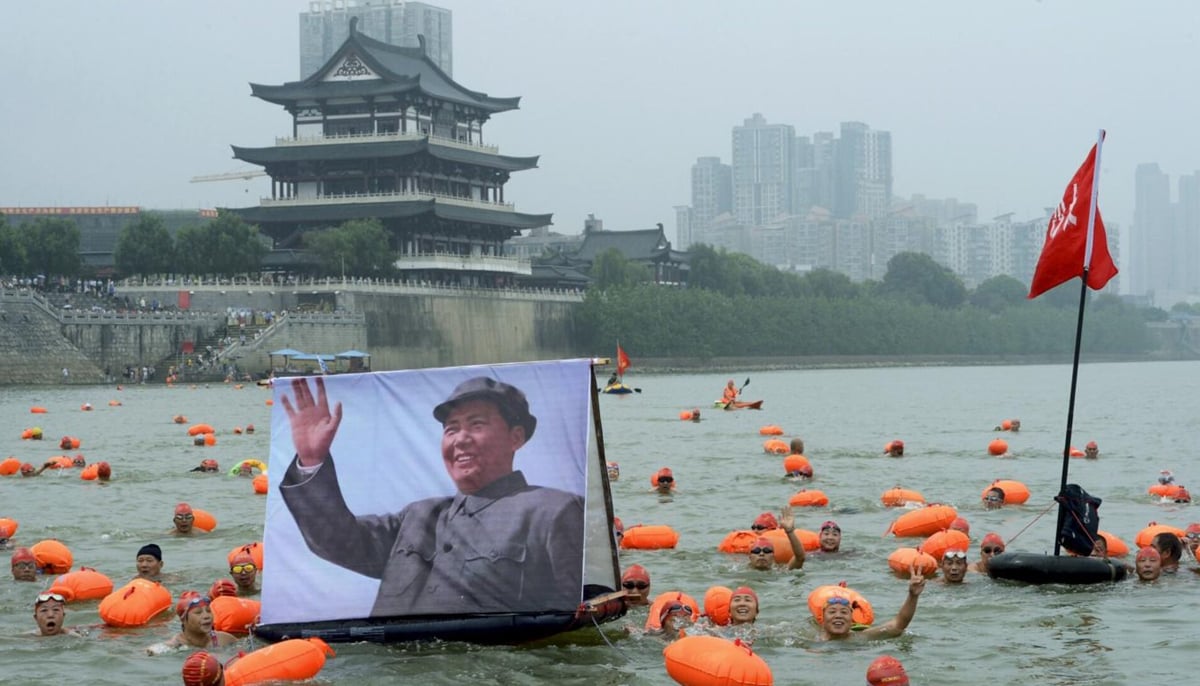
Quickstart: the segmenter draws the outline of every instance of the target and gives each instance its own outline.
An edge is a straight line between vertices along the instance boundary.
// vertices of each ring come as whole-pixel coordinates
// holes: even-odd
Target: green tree
[[[210,254],[205,245],[206,239],[205,227],[192,225],[183,227],[175,234],[174,249],[173,271],[181,274],[200,275],[212,273],[212,265]]]
[[[955,308],[961,306],[966,298],[966,290],[960,278],[946,267],[937,263],[929,256],[923,253],[903,252],[895,255],[888,261],[888,268],[882,283],[882,289],[884,293],[916,303],[926,303],[943,308]]]
[[[970,303],[974,306],[994,313],[998,313],[1009,307],[1018,306],[1027,300],[1028,289],[1025,284],[1008,275],[999,275],[980,283],[970,295]]]
[[[237,215],[222,211],[216,218],[204,226],[204,249],[211,257],[211,268],[209,273],[226,276],[261,272],[261,261],[270,249],[262,239],[256,226],[248,224]]]
[[[849,277],[844,274],[824,268],[817,268],[804,275],[801,280],[804,293],[810,296],[834,299],[851,299],[857,297],[860,293],[860,288],[853,283]]]
[[[652,278],[647,266],[628,260],[618,249],[610,248],[596,256],[589,271],[595,287],[601,289],[628,286],[649,282]]]
[[[19,235],[22,244],[28,259],[29,270],[43,274],[48,280],[55,276],[76,277],[80,274],[82,263],[80,255],[80,232],[74,221],[60,218],[41,217],[25,225]]]
[[[169,271],[173,262],[174,243],[160,216],[152,213],[147,213],[121,231],[114,252],[114,260],[118,271],[126,275],[149,275],[163,273]]]
[[[349,220],[338,227],[306,232],[303,239],[305,247],[319,259],[321,268],[326,273],[370,277],[384,276],[392,273],[395,256],[389,245],[388,234],[382,223],[376,219]]]
[[[0,213],[0,274],[15,275],[28,274],[28,262],[24,244],[20,239],[17,227],[9,224],[4,215]]]

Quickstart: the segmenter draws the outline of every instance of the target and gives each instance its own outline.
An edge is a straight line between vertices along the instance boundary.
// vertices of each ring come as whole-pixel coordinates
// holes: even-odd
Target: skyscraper
[[[682,250],[695,243],[712,242],[708,234],[716,217],[732,211],[732,170],[730,166],[722,163],[719,157],[700,157],[693,166],[691,173],[691,188],[692,204],[686,234],[684,236],[684,225],[680,225],[679,243]]]
[[[795,149],[795,128],[785,124],[768,124],[761,114],[756,113],[752,118],[745,120],[743,125],[733,129],[732,142],[733,213],[740,225],[761,226],[792,213],[792,206],[794,165],[791,159]]]
[[[309,11],[300,13],[300,78],[305,79],[319,69],[348,38],[350,17],[358,17],[358,31],[389,44],[404,47],[420,47],[418,36],[424,36],[425,48],[430,60],[448,75],[452,75],[452,14],[450,10],[423,3],[404,0],[313,0],[309,5]]]
[[[1172,290],[1172,255],[1174,248],[1171,233],[1171,211],[1169,178],[1156,163],[1138,164],[1135,173],[1135,201],[1133,226],[1131,236],[1131,264],[1129,274],[1132,293],[1138,295],[1157,294],[1161,297]],[[1171,303],[1163,303],[1156,300],[1156,305],[1169,307]]]
[[[890,205],[892,193],[892,149],[890,131],[871,131],[867,124],[860,122],[842,122],[835,158],[833,209],[835,217],[847,218],[859,213],[876,218],[886,213]]]

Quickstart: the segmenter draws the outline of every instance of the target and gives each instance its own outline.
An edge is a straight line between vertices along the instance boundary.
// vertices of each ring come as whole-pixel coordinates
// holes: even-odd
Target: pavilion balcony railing
[[[275,137],[275,146],[293,146],[356,143],[410,141],[426,139],[433,144],[473,151],[499,154],[498,146],[466,141],[434,134],[429,134],[408,132],[402,133],[354,133],[326,135],[322,134],[292,137]]]
[[[432,192],[409,192],[394,192],[339,194],[334,195],[326,194],[313,197],[302,197],[283,199],[262,197],[259,204],[264,207],[282,207],[316,205],[354,204],[368,202],[409,201],[423,201],[433,199],[440,203],[503,211],[515,211],[514,204],[480,200]]]
[[[257,289],[273,296],[280,291],[299,293],[340,292],[451,295],[480,298],[577,301],[583,301],[584,293],[583,289],[535,287],[478,287],[436,283],[421,279],[386,279],[355,277],[324,277],[298,276],[280,277],[268,275],[232,277],[194,276],[181,278],[160,275],[149,277],[130,277],[117,284],[117,293],[155,292],[164,290],[225,293],[241,290],[252,296]]]
[[[467,255],[445,252],[432,252],[400,255],[393,264],[399,270],[432,270],[481,271],[528,275],[532,273],[530,260],[525,258],[490,255]]]

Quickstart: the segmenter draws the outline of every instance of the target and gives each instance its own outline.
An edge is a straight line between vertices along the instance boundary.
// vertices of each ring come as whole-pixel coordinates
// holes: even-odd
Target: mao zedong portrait
[[[330,449],[343,414],[340,400],[331,410],[323,379],[315,379],[316,397],[305,378],[291,381],[292,397],[282,397],[296,453],[281,482],[281,494],[310,551],[325,560],[381,581],[370,616],[574,610],[581,600],[583,547],[583,498],[561,490],[528,484],[514,464],[515,455],[534,435],[537,422],[521,389],[488,377],[475,377],[461,383],[431,414],[442,426],[442,462],[457,491],[454,495],[413,501],[395,513],[355,515],[345,503]]]

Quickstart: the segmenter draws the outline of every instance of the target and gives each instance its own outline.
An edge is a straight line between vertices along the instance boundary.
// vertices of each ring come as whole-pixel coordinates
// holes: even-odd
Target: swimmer
[[[620,471],[619,464],[615,462],[607,462],[606,467],[607,474],[610,482],[618,480],[620,475]]]
[[[1015,418],[1011,420],[1011,427],[1009,430],[1014,433],[1019,432],[1021,425],[1021,421]]]
[[[752,530],[758,532],[769,530],[774,530],[779,528],[779,523],[771,512],[764,512],[755,519],[750,528]]]
[[[925,587],[925,580],[919,569],[914,567],[911,572],[906,597],[896,617],[881,625],[869,627],[860,631],[853,631],[853,610],[852,601],[846,597],[834,595],[827,598],[817,639],[821,641],[840,640],[871,640],[896,637],[902,634],[915,615],[919,596]]]
[[[29,548],[25,547],[19,547],[13,553],[11,557],[11,570],[14,581],[31,582],[37,582],[39,572],[35,556]]]
[[[642,565],[634,564],[627,568],[622,575],[621,584],[626,593],[626,604],[633,606],[646,606],[650,604],[649,599],[651,584],[649,572]]]
[[[237,590],[237,585],[229,579],[222,578],[215,581],[208,591],[208,597],[215,599],[221,597],[235,597],[238,595]]]
[[[675,480],[672,472],[669,468],[665,467],[657,472],[655,479],[656,486],[653,490],[660,495],[672,495],[675,488]]]
[[[970,530],[969,522],[964,517],[958,517],[953,520],[948,529],[959,531],[969,536]]]
[[[830,519],[822,523],[819,532],[819,551],[823,553],[834,553],[839,551],[842,537],[842,533],[839,525]]]
[[[1102,536],[1097,536],[1093,543],[1093,550],[1090,556],[1104,559],[1108,559],[1108,546],[1107,539]]]
[[[1138,551],[1135,562],[1135,569],[1138,579],[1142,581],[1154,581],[1158,579],[1162,572],[1162,565],[1161,556],[1157,549],[1151,546],[1145,546]]]
[[[25,462],[20,467],[19,471],[22,477],[32,477],[40,475],[41,471],[37,470],[31,463]]]
[[[253,557],[248,550],[243,549],[234,555],[230,563],[230,573],[237,587],[237,596],[249,596],[256,595],[260,590],[257,584],[257,573],[258,569]]]
[[[889,442],[885,447],[884,454],[891,457],[902,457],[904,454],[904,445],[903,441],[898,439]]]
[[[670,602],[664,604],[660,612],[660,624],[661,628],[651,632],[662,637],[669,641],[681,637],[692,622],[693,608],[681,602]]]
[[[1162,532],[1152,538],[1150,545],[1158,551],[1160,556],[1160,565],[1162,573],[1172,574],[1177,572],[1182,555],[1183,546],[1179,539],[1174,533]]]
[[[54,636],[77,632],[65,626],[65,613],[66,601],[64,596],[57,593],[47,592],[38,595],[35,601],[33,616],[38,627],[39,635],[44,636]]]
[[[701,414],[699,408],[693,408],[690,417],[690,421],[697,423],[701,421]]]
[[[791,439],[789,446],[790,454],[804,455],[805,445],[803,439],[798,437]]]
[[[215,459],[207,458],[202,460],[198,466],[188,470],[192,472],[215,473],[219,472],[219,464]]]
[[[1002,538],[997,533],[989,532],[982,540],[980,546],[980,558],[978,562],[974,563],[969,567],[970,571],[984,573],[988,573],[988,563],[992,557],[1005,551],[1006,546]],[[1103,541],[1102,537],[1097,541]]]
[[[942,581],[947,584],[962,584],[968,571],[967,552],[965,549],[949,549],[944,552],[941,560],[940,567],[942,574]]]
[[[1200,523],[1191,523],[1186,527],[1184,541],[1189,551],[1194,555],[1198,547],[1200,547]]]
[[[1162,485],[1166,485],[1173,484],[1175,480],[1174,476],[1170,470],[1161,470],[1157,479],[1158,483]]]
[[[176,506],[173,518],[173,528],[168,532],[170,535],[185,536],[190,536],[194,534],[205,534],[209,532],[194,527],[194,512],[192,507],[186,503],[180,503]]]
[[[984,507],[988,510],[1000,509],[1004,504],[1005,498],[1005,494],[1002,488],[993,486],[987,490],[983,498]]]
[[[157,544],[149,543],[139,549],[135,558],[137,577],[151,581],[160,582],[163,565],[161,548]]]
[[[181,671],[182,683],[186,686],[224,686],[225,682],[224,673],[224,668],[217,658],[205,651],[199,651],[191,655],[185,660]]]
[[[210,605],[211,599],[194,591],[188,591],[181,595],[175,609],[180,621],[180,632],[164,643],[156,644],[147,648],[147,654],[156,655],[172,649],[189,646],[196,647],[216,647],[228,645],[239,640],[228,632],[213,630],[213,616]]]
[[[869,665],[866,675],[866,679],[868,686],[909,686],[910,681],[902,664],[892,656],[884,655],[877,658]]]
[[[242,477],[251,477],[255,476],[254,471],[254,465],[248,462],[242,462],[239,466],[237,476]]]
[[[97,479],[102,482],[107,482],[111,480],[112,472],[111,466],[107,461],[102,461],[97,464]]]
[[[84,456],[81,454],[76,454],[72,460],[72,466],[78,468],[82,468],[86,466],[86,462]]]
[[[792,557],[788,564],[788,569],[795,570],[802,569],[806,559],[804,548],[795,533],[795,519],[791,505],[781,507],[781,515],[778,521],[779,526],[787,535],[788,541],[792,551]],[[770,539],[759,536],[748,551],[748,564],[752,569],[761,570],[775,569],[776,563],[774,545]]]
[[[757,595],[749,586],[742,586],[733,590],[729,603],[730,625],[753,624],[756,620],[759,610],[759,600]]]
[[[255,426],[252,424],[248,424],[245,428],[245,433],[248,434],[253,434],[255,431]]]
[[[1085,459],[1098,459],[1099,454],[1097,442],[1093,441],[1089,441],[1085,446],[1084,455]]]
[[[613,532],[617,548],[620,548],[623,540],[624,532],[624,528],[623,523],[620,518],[614,516],[613,521]]]

